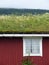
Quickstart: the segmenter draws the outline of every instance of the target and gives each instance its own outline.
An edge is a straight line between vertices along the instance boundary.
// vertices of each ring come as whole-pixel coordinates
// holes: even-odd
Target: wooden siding
[[[21,65],[21,62],[23,58],[27,58],[25,57],[23,57],[23,38],[14,38],[10,37],[10,38],[5,37],[7,38],[0,37],[0,65]],[[49,38],[43,38],[43,44],[42,42],[43,46],[43,56],[33,56],[29,57],[31,61],[32,61],[37,65],[49,65]]]
[[[22,38],[0,38],[0,65],[16,65],[20,64],[20,61],[22,57]]]

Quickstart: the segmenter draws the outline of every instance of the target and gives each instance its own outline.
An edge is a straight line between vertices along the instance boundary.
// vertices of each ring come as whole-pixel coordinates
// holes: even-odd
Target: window
[[[23,56],[29,56],[27,55],[34,56],[42,56],[42,38],[40,37],[34,37],[30,38],[32,37],[28,38],[26,37],[24,38],[23,39]]]

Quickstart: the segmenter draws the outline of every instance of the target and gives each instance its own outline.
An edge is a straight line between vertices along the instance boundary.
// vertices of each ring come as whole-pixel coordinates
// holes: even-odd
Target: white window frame
[[[23,56],[42,56],[42,37],[27,37],[23,37]],[[30,55],[26,54],[25,47],[25,39],[28,39],[29,38],[31,39],[32,38],[39,38],[40,40],[40,54],[28,54]]]

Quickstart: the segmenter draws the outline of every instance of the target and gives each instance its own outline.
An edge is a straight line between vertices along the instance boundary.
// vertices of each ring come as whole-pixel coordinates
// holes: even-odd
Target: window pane
[[[31,50],[31,39],[26,39],[25,42],[26,43],[25,48],[27,49],[25,49],[27,54],[31,53],[30,48]]]
[[[35,54],[36,52],[36,54],[40,53],[40,39],[36,38],[38,39],[34,38],[36,39],[32,39],[32,53]]]
[[[38,53],[36,54],[40,53],[40,47],[38,46],[32,46],[32,52],[33,54]]]
[[[35,45],[39,45],[40,47],[40,40],[38,39],[32,39],[32,44]]]

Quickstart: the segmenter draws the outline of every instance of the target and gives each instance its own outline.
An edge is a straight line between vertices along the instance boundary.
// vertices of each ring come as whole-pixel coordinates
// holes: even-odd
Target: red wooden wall
[[[0,38],[0,65],[21,65],[22,58],[26,58],[24,57],[23,56],[23,39],[21,38],[2,38],[4,37]],[[43,38],[43,56],[42,57],[38,56],[34,56],[36,57],[32,56],[30,58],[31,61],[34,61],[35,64],[38,65],[49,65],[49,38]]]
[[[20,61],[22,57],[22,38],[0,38],[0,65],[16,65],[20,64]]]

